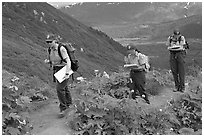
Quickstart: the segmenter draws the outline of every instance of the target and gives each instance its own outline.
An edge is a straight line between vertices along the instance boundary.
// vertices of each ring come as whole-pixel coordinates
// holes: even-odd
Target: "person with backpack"
[[[173,31],[173,35],[169,36],[166,44],[168,47],[169,52],[170,50],[170,66],[173,76],[175,85],[175,89],[172,90],[175,92],[184,92],[185,90],[185,63],[186,49],[190,48],[188,46],[188,45],[185,40],[184,35],[183,37],[178,29],[176,29]]]
[[[60,111],[59,116],[62,117],[66,114],[68,109],[72,103],[72,100],[70,92],[68,89],[68,84],[69,72],[71,68],[71,60],[69,55],[67,52],[67,51],[64,46],[60,46],[60,37],[54,34],[49,34],[46,39],[46,43],[49,44],[50,47],[48,48],[49,56],[49,60],[46,62],[52,64],[53,70],[53,81],[57,83],[56,86],[57,93],[59,101],[59,107]],[[56,80],[58,79],[55,79],[54,74],[55,73],[65,66],[67,66],[66,69],[66,71],[65,80],[62,82],[61,83]],[[60,53],[61,55],[58,54]],[[62,60],[63,58],[63,62]]]
[[[145,74],[147,70],[148,72],[149,67],[150,67],[147,61],[147,56],[141,53],[133,44],[129,44],[127,47],[128,56],[124,58],[126,65],[125,63],[124,67],[129,69],[130,71],[130,80],[132,83],[131,85],[133,86],[132,95],[131,95],[133,99],[136,99],[137,91],[139,91],[139,95],[145,100],[147,104],[150,104],[150,102],[148,98],[148,96],[145,92],[145,87],[146,81]]]

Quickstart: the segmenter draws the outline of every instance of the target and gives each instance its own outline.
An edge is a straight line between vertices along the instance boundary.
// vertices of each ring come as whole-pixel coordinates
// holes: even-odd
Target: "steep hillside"
[[[26,3],[21,2],[21,3],[10,2],[8,3],[2,3],[2,53],[3,69],[20,74],[24,75],[25,74],[33,76],[34,74],[45,81],[50,81],[52,76],[51,75],[51,71],[48,71],[48,66],[44,64],[44,61],[47,57],[47,49],[48,45],[46,45],[45,40],[47,33],[55,33],[63,37],[63,41],[68,41],[77,43],[77,56],[80,62],[80,67],[79,71],[81,71],[83,75],[88,77],[92,75],[94,69],[104,70],[111,71],[116,71],[117,66],[122,64],[124,50],[123,47],[105,34],[90,27],[86,26],[69,16],[56,9],[50,5],[46,3],[30,3],[32,2]],[[80,52],[80,48],[84,48],[84,52]]]

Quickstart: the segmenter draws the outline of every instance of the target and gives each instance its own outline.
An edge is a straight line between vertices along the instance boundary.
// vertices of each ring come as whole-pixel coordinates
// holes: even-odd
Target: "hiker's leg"
[[[145,92],[145,82],[146,84],[145,72],[143,71],[141,72],[137,72],[135,73],[136,75],[134,78],[136,88],[138,89],[140,95],[146,102],[146,103],[150,104],[148,97],[148,96]]]
[[[133,74],[132,79],[133,80],[135,87],[135,91],[137,91],[138,89],[140,96],[145,95],[146,95],[145,92],[145,83],[146,81],[145,76],[145,72],[143,71],[141,72],[133,72],[132,76]]]
[[[131,93],[133,95],[131,95],[133,99],[137,99],[136,98],[137,93],[136,95],[137,89],[135,81],[135,78],[136,76],[134,72],[132,70],[130,73],[130,78],[132,79],[132,83],[134,84],[131,85],[133,90],[135,91]]]
[[[180,90],[184,90],[185,88],[185,54],[186,53],[183,52],[179,53],[178,58],[178,70],[180,85]]]
[[[67,85],[65,88],[65,92],[66,104],[67,108],[68,107],[72,104],[72,100],[70,91],[69,90]]]
[[[174,80],[175,84],[175,88],[178,89],[179,87],[178,71],[178,67],[177,62],[176,53],[170,53],[170,66]]]
[[[68,79],[65,80],[61,83],[57,82],[57,93],[60,105],[59,108],[60,106],[60,111],[62,111],[66,109],[67,107],[67,105],[66,100],[67,100],[65,95],[66,91],[66,87],[68,83]]]
[[[145,72],[144,71],[135,73],[136,75],[134,81],[135,79],[135,84],[140,94],[141,97],[144,93],[146,96],[145,91],[145,85],[146,81],[145,76]]]

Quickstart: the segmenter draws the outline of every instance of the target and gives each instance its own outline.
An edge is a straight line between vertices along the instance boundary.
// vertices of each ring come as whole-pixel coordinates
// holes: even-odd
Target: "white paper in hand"
[[[60,83],[64,81],[65,79],[64,78],[66,74],[66,67],[68,66],[64,66],[64,67],[54,74],[55,77]],[[68,74],[69,77],[72,73],[73,75],[73,71],[70,69],[68,72],[69,76]]]
[[[134,67],[132,66],[137,67],[138,67],[138,64],[125,64],[124,67]]]

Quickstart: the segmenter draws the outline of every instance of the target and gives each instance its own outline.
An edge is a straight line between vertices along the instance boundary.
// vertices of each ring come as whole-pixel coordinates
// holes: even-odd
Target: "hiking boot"
[[[150,102],[146,95],[143,94],[141,97],[145,100],[147,104],[150,104]]]
[[[63,118],[65,115],[64,116],[64,111],[60,111],[59,115],[58,116],[59,118]]]
[[[173,89],[173,92],[179,92],[180,90],[180,88],[175,87],[177,88]]]
[[[186,88],[183,88],[179,89],[179,92],[184,93],[185,89]]]
[[[66,116],[67,112],[68,114],[68,109],[60,111],[59,116],[59,118],[64,118],[62,117]]]
[[[147,104],[150,104],[150,101],[149,100],[145,98],[144,100],[145,100]]]

